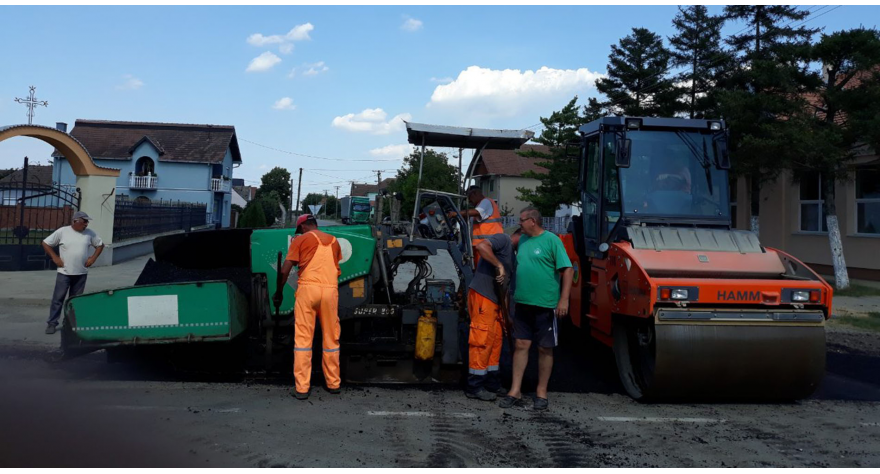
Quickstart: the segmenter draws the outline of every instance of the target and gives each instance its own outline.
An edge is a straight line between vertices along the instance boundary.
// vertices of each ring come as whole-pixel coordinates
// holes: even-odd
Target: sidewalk
[[[51,301],[57,273],[54,269],[44,271],[20,272],[0,272],[0,309],[5,304],[28,305],[48,305]],[[93,292],[133,285],[151,255],[136,258],[127,262],[111,266],[97,267],[89,270],[85,292]]]

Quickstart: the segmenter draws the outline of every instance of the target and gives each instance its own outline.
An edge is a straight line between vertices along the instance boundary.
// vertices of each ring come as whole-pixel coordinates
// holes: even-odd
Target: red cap
[[[305,222],[310,219],[314,220],[314,216],[310,214],[304,214],[300,216],[299,216],[296,222],[296,228],[299,228],[301,224]]]

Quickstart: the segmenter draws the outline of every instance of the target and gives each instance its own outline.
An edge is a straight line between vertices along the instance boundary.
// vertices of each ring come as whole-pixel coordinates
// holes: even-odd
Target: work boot
[[[496,400],[497,396],[496,394],[488,391],[481,387],[478,391],[474,392],[466,392],[466,397],[471,398],[478,399],[484,401],[492,401]]]
[[[303,393],[299,393],[301,392],[294,391],[293,394],[297,400],[307,400],[309,397],[309,392]]]
[[[48,324],[46,330],[45,329],[45,334],[52,334],[56,333],[56,325],[52,324]]]
[[[339,387],[335,388],[325,387],[326,391],[331,394],[338,395],[336,394],[340,394],[340,389]]]

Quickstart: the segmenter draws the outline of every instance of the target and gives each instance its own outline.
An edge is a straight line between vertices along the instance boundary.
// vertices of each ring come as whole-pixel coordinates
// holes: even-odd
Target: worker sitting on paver
[[[488,401],[494,400],[501,389],[499,368],[503,339],[503,305],[508,304],[508,284],[512,272],[513,249],[510,237],[503,233],[489,236],[475,247],[481,257],[468,292],[468,306],[470,317],[468,385],[466,392],[467,397]]]
[[[480,256],[476,250],[476,246],[490,235],[502,234],[504,233],[500,211],[496,202],[490,198],[486,197],[479,186],[471,186],[467,191],[467,199],[474,208],[463,211],[462,216],[471,218],[472,238],[472,245],[474,248],[474,258],[478,263]],[[457,213],[454,211],[449,211],[448,217],[454,217]]]
[[[82,294],[86,283],[88,268],[92,266],[103,251],[104,245],[99,236],[87,227],[91,219],[85,212],[79,211],[74,213],[71,226],[61,227],[43,240],[42,247],[57,266],[57,273],[55,287],[50,308],[50,315],[47,323],[46,334],[55,334],[65,299]],[[94,247],[95,251],[92,255],[87,257],[90,247]],[[54,252],[53,247],[60,247],[60,256]]]
[[[516,286],[514,297],[516,308],[513,316],[515,345],[511,388],[507,395],[498,403],[501,408],[508,408],[522,403],[521,384],[528,361],[530,347],[533,341],[538,342],[538,384],[533,409],[542,410],[548,407],[547,389],[553,363],[553,350],[559,340],[556,319],[566,317],[568,313],[573,271],[571,262],[559,237],[541,227],[541,215],[537,209],[529,206],[520,213],[520,224],[524,234],[520,237],[517,247]]]
[[[309,398],[312,350],[316,318],[320,318],[323,341],[323,368],[327,391],[333,394],[339,394],[341,381],[339,355],[340,324],[338,314],[338,279],[341,274],[339,263],[342,259],[341,248],[335,237],[318,230],[317,220],[311,215],[305,214],[297,218],[296,227],[297,237],[291,242],[286,259],[281,270],[281,285],[285,284],[293,267],[297,265],[299,274],[294,306],[295,326],[294,357],[295,397],[301,400]],[[272,301],[279,307],[283,299],[282,287],[278,287]]]

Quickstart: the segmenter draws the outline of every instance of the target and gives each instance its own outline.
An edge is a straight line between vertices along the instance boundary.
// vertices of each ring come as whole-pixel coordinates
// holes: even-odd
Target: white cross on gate
[[[15,98],[14,101],[18,103],[25,104],[28,108],[28,125],[32,125],[33,118],[34,114],[34,108],[37,106],[48,106],[48,101],[39,101],[35,96],[35,86],[30,86],[30,94],[27,99]]]

